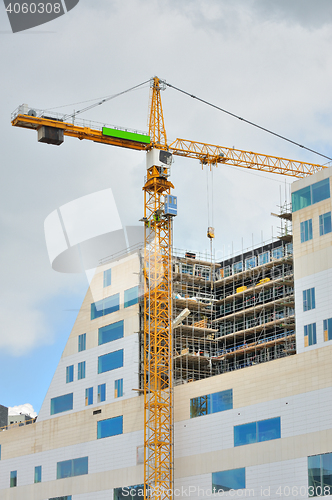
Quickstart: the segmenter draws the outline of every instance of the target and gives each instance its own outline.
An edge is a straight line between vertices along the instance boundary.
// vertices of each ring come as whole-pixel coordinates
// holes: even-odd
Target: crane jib
[[[146,144],[150,144],[150,136],[148,135],[140,134],[123,130],[115,129],[113,128],[103,127],[102,130],[103,135],[137,142]]]

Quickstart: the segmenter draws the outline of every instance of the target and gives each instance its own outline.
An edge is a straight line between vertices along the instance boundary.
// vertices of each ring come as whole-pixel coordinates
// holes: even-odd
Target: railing
[[[27,425],[34,424],[36,421],[37,417],[31,419],[29,419],[22,422],[16,422],[3,427],[0,427],[0,432],[3,431],[10,430],[14,428],[21,427],[23,427]]]

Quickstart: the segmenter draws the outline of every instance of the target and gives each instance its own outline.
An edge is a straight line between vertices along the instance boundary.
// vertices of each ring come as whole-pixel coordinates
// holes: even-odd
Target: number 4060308
[[[6,9],[7,12],[11,14],[13,13],[16,14],[37,14],[35,13],[43,14],[45,13],[50,14],[52,13],[57,14],[61,14],[61,4],[59,3],[29,3],[18,4],[20,3],[9,3]]]

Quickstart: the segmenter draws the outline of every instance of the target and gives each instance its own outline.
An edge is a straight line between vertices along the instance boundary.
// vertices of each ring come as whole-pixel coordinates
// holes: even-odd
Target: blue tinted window
[[[10,485],[11,489],[12,487],[16,487],[17,485],[17,471],[11,471],[10,474]]]
[[[234,426],[234,446],[239,446],[243,445],[257,442],[257,436],[256,422],[255,422],[250,423],[236,426]]]
[[[308,482],[310,497],[330,495],[332,492],[332,453],[328,453],[320,455],[312,456],[308,457]]]
[[[294,212],[301,209],[329,198],[330,196],[330,187],[329,178],[324,180],[313,184],[312,185],[292,193],[292,211]]]
[[[97,439],[99,439],[121,434],[123,433],[123,416],[117,416],[119,417],[110,418],[105,420],[99,421],[98,420],[97,427]]]
[[[276,418],[259,421],[257,423],[257,441],[259,442],[271,440],[275,439],[279,439],[281,437],[280,416]]]
[[[111,285],[111,269],[107,269],[109,270],[104,271],[103,276],[103,286],[106,287]]]
[[[51,415],[74,409],[73,408],[73,393],[72,393],[57,397],[51,399]]]
[[[79,335],[78,340],[78,352],[80,352],[86,350],[86,333]]]
[[[106,399],[106,384],[104,383],[105,384],[98,385],[98,403],[100,402],[104,402]]]
[[[300,223],[300,231],[301,243],[311,240],[313,238],[312,231],[312,219],[310,219]]]
[[[240,272],[243,271],[243,262],[241,261],[239,262],[237,262],[233,264],[233,273],[235,274]]]
[[[277,418],[268,419],[236,426],[234,426],[234,446],[239,446],[252,443],[278,439],[281,437],[281,422],[280,417],[275,417]]]
[[[323,321],[324,341],[332,340],[332,318],[330,318],[328,319]],[[0,454],[0,458],[1,460],[1,456]],[[1,453],[1,448],[0,451]]]
[[[98,373],[101,373],[113,370],[119,368],[123,366],[123,349],[116,351],[98,357]]]
[[[212,491],[215,493],[225,491],[241,489],[246,489],[245,474],[245,468],[236,469],[218,472],[212,473]]]
[[[78,364],[78,380],[85,378],[85,376],[86,362],[84,361],[79,363]]]
[[[87,406],[93,404],[93,387],[89,388],[88,387],[85,391],[85,405]]]
[[[134,498],[135,499],[144,497],[144,486],[142,483],[141,485],[137,485],[125,487],[117,488],[114,489],[114,500],[125,500]]]
[[[59,479],[88,474],[88,457],[83,457],[75,459],[63,461],[57,463],[57,479]]]
[[[305,347],[309,346],[314,345],[317,343],[316,334],[316,323],[312,323],[314,324],[305,325],[304,328],[304,345]]]
[[[121,321],[99,328],[98,333],[98,345],[101,345],[115,340],[123,337],[124,331],[124,322],[122,319]]]
[[[190,417],[192,418],[204,415],[218,412],[228,410],[233,408],[233,396],[232,389],[223,391],[191,399],[190,402]]]
[[[66,495],[68,496],[55,497],[48,499],[51,500],[72,500],[72,496],[70,495]]]
[[[138,292],[139,288],[140,287],[136,286],[132,288],[124,291],[124,306],[125,308],[135,304],[138,302]]]
[[[319,228],[320,236],[331,232],[332,231],[331,222],[331,212],[328,212],[319,216]]]
[[[123,379],[118,379],[120,380],[115,380],[115,392],[114,396],[115,398],[122,397],[123,395]]]
[[[303,310],[304,312],[315,308],[315,288],[311,288],[303,291]]]
[[[42,479],[42,468],[41,466],[37,466],[35,467],[34,476],[34,483],[40,483]]]
[[[74,376],[74,366],[72,365],[66,367],[66,383],[68,383],[73,382]]]
[[[101,317],[116,311],[119,310],[119,294],[115,294],[115,295],[105,298],[97,302],[91,304],[91,320]]]
[[[283,256],[283,247],[277,247],[272,250],[272,258],[275,259],[281,259]]]
[[[246,270],[251,269],[255,267],[256,267],[257,263],[256,262],[256,257],[254,256],[250,257],[245,259],[245,268]]]
[[[269,251],[267,251],[263,253],[259,255],[258,256],[258,265],[261,265],[269,262]]]

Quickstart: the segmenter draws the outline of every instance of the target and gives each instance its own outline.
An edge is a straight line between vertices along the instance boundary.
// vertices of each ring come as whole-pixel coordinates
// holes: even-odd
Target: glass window
[[[123,366],[123,349],[120,350],[116,351],[115,351],[98,357],[98,373],[102,373],[113,370],[119,368]]]
[[[311,205],[311,191],[310,186],[308,186],[293,193],[292,194],[292,211],[294,212],[301,209]]]
[[[325,341],[332,340],[332,318],[330,318],[326,320],[323,320],[324,342]]]
[[[91,320],[98,318],[119,310],[119,294],[115,294],[115,295],[108,297],[96,302],[91,304]]]
[[[246,489],[245,474],[245,468],[236,469],[212,473],[212,492],[215,493],[232,490],[242,489]]]
[[[78,352],[80,352],[86,350],[86,333],[79,335],[78,340]]]
[[[324,180],[313,184],[312,185],[292,193],[292,211],[294,212],[301,209],[329,198],[330,196],[330,187],[329,178]]]
[[[136,286],[132,288],[124,291],[124,306],[125,308],[135,304],[138,303],[138,296],[139,288],[140,287]]]
[[[97,422],[97,439],[99,439],[121,434],[123,433],[123,416],[117,416],[119,417],[115,417],[100,421]]]
[[[251,269],[255,267],[256,267],[257,263],[256,262],[256,257],[254,256],[250,257],[245,259],[245,268],[246,270]]]
[[[312,323],[314,324],[305,325],[304,328],[304,347],[308,347],[309,346],[314,345],[317,343],[316,336],[316,323]]]
[[[78,364],[78,380],[84,379],[85,377],[86,366],[86,362],[84,361],[79,363]]]
[[[106,384],[104,383],[105,384],[98,385],[98,403],[103,402],[106,400]]]
[[[304,312],[315,308],[315,288],[310,288],[312,289],[303,290],[303,310]]]
[[[320,496],[326,496],[332,494],[332,453],[327,453],[320,455],[312,456],[308,457],[308,475],[309,497]]]
[[[101,345],[115,340],[123,337],[124,331],[124,322],[122,319],[121,321],[99,328],[98,333],[98,345]]]
[[[135,499],[144,497],[144,485],[142,484],[140,485],[136,485],[127,487],[117,488],[114,489],[114,500],[126,500],[134,498]]]
[[[275,417],[277,418],[268,419],[236,426],[234,426],[234,446],[239,446],[252,443],[265,441],[277,439],[281,438],[281,421],[280,417]]]
[[[207,266],[196,264],[195,265],[195,276],[201,277],[207,280],[210,280],[211,272],[211,268]]]
[[[51,399],[51,415],[74,409],[73,408],[73,393],[69,393],[71,394],[68,394],[57,397]]]
[[[193,275],[193,265],[183,264],[181,264],[181,271],[184,275],[185,274]]]
[[[40,483],[42,479],[42,467],[40,466],[36,466],[34,470],[34,483]]]
[[[287,245],[286,243],[286,255],[293,255],[293,245],[292,243],[288,243]]]
[[[117,379],[119,380],[115,380],[115,387],[114,396],[115,398],[122,397],[123,395],[123,379]]]
[[[48,499],[51,500],[72,500],[72,496],[70,495],[66,495],[68,496],[55,497]]]
[[[59,479],[88,474],[88,457],[83,457],[75,459],[63,461],[57,463],[57,479]]]
[[[74,366],[72,365],[66,367],[66,383],[68,383],[73,382],[74,376]]]
[[[93,387],[89,388],[88,387],[85,391],[85,406],[92,405],[93,403]]]
[[[312,195],[312,204],[314,204],[321,201],[329,198],[330,196],[330,184],[329,179],[325,179],[312,185],[311,187]]]
[[[319,228],[320,236],[331,232],[332,231],[331,222],[331,212],[328,212],[319,216]]]
[[[228,390],[215,393],[194,398],[190,400],[190,418],[194,418],[200,416],[218,412],[228,410],[233,408],[233,396],[232,389]]]
[[[259,255],[258,256],[258,265],[262,265],[268,263],[270,259],[269,251],[266,251]]]
[[[281,245],[280,247],[274,248],[272,251],[272,258],[275,259],[281,259],[283,256],[283,248]]]
[[[228,277],[231,276],[231,266],[226,266],[224,269],[224,277]]]
[[[10,485],[11,489],[12,487],[16,487],[17,485],[17,471],[11,471],[10,474]]]
[[[243,271],[243,262],[241,261],[239,262],[237,262],[233,264],[233,274],[235,274]]]
[[[312,219],[310,219],[300,223],[300,231],[301,243],[311,240],[313,236],[312,235]]]
[[[103,287],[107,287],[111,285],[111,268],[109,269],[104,271],[103,276]]]

